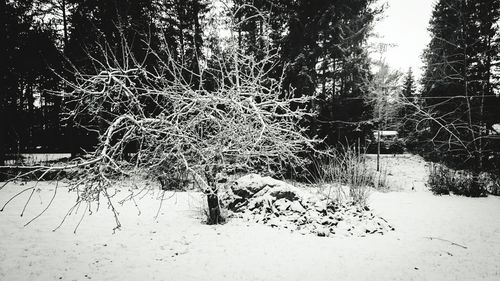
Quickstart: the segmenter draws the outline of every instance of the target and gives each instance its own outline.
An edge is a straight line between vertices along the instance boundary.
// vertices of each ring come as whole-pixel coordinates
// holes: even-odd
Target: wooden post
[[[380,170],[380,136],[381,138],[380,127],[377,134],[377,142],[378,140],[377,145],[377,172],[381,171]]]

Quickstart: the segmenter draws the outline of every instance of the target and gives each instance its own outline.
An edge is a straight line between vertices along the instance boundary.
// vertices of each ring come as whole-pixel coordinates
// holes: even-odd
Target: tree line
[[[232,56],[224,38],[227,31],[235,34],[239,50],[244,54],[259,59],[273,51],[274,55],[267,60],[268,79],[283,80],[282,93],[275,93],[284,97],[315,97],[305,105],[295,105],[311,113],[302,121],[310,136],[317,136],[326,147],[346,142],[366,144],[374,129],[383,127],[397,129],[410,150],[453,162],[461,158],[465,166],[491,169],[498,160],[498,143],[492,135],[493,124],[500,123],[498,91],[499,87],[500,38],[499,34],[500,2],[492,0],[441,0],[436,2],[429,27],[432,38],[423,56],[425,66],[422,81],[415,81],[411,70],[403,77],[381,63],[375,72],[367,43],[374,23],[383,10],[376,0],[293,0],[244,0],[222,1],[192,0],[114,0],[110,1],[42,0],[4,1],[0,2],[1,47],[0,104],[0,155],[35,150],[80,153],[95,145],[100,131],[107,126],[111,117],[100,114],[79,115],[77,120],[70,113],[76,110],[73,97],[57,94],[65,91],[82,75],[99,69],[99,63],[111,59],[119,66],[140,65],[153,74],[165,58],[173,58],[184,67],[181,73],[160,73],[166,76],[179,75],[194,88],[202,84],[205,89],[216,88],[216,73],[200,75],[203,69],[218,63],[218,58]],[[159,113],[153,100],[147,111],[152,117]],[[106,100],[101,100],[103,107],[118,106]]]
[[[499,132],[495,125],[500,123],[500,16],[500,2],[492,0],[440,0],[436,4],[428,27],[432,37],[423,55],[425,66],[422,84],[420,104],[427,112],[417,130],[412,133],[415,144],[419,144],[418,149],[425,152],[433,159],[442,161],[455,168],[479,171],[489,170],[497,173],[500,162]],[[426,144],[421,143],[429,139]]]
[[[94,131],[99,130],[99,122],[107,119],[96,116],[85,116],[78,120],[67,119],[65,113],[72,110],[71,97],[58,96],[76,77],[75,73],[87,73],[97,68],[95,63],[112,58],[122,65],[129,63],[123,55],[124,46],[132,52],[136,61],[146,60],[143,65],[153,71],[165,52],[190,68],[184,74],[188,80],[189,72],[199,73],[199,68],[215,62],[212,58],[227,55],[222,37],[217,32],[209,33],[215,21],[222,19],[239,21],[236,29],[240,51],[258,57],[264,55],[266,49],[273,49],[278,53],[269,64],[273,65],[271,77],[285,76],[285,91],[293,91],[295,96],[319,96],[308,105],[310,111],[317,113],[317,117],[303,121],[310,125],[311,134],[326,138],[329,144],[351,136],[355,128],[360,129],[358,122],[363,118],[368,106],[361,100],[348,100],[347,97],[362,97],[367,91],[365,84],[370,78],[368,53],[364,48],[374,17],[382,11],[372,8],[373,0],[351,1],[258,1],[242,0],[214,2],[198,0],[180,1],[175,0],[139,1],[115,0],[111,1],[37,0],[9,1],[1,1],[2,48],[1,103],[2,120],[13,120],[2,124],[3,154],[33,150],[37,147],[45,151],[79,151],[96,143]],[[154,51],[159,57],[147,56],[150,50]],[[75,126],[75,123],[84,124],[83,128]],[[191,74],[193,86],[197,83]],[[211,83],[209,78],[202,83]]]

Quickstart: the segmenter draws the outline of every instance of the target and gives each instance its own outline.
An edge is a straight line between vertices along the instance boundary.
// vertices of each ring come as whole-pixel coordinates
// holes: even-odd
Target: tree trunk
[[[6,126],[2,125],[4,124],[3,120],[5,120],[3,115],[3,110],[5,110],[4,108],[0,108],[0,121],[0,131],[2,132],[0,135],[0,143],[3,145],[0,145],[0,166],[6,165],[5,164],[5,151],[7,147],[5,144],[7,143],[6,132]],[[2,175],[0,175],[0,180],[2,180]]]
[[[220,224],[224,222],[224,219],[221,214],[221,210],[219,202],[217,186],[216,185],[216,168],[212,167],[211,169],[207,167],[205,174],[206,180],[207,178],[208,190],[205,192],[207,193],[208,213],[208,219],[207,223],[210,225],[216,224]]]
[[[62,0],[61,9],[62,9],[63,25],[63,38],[64,48],[68,47],[67,46],[68,38],[68,33],[66,8],[66,0]]]
[[[211,225],[216,224],[220,224],[224,222],[224,218],[221,216],[221,212],[220,207],[218,195],[215,193],[209,193],[208,195],[207,193],[208,213],[208,221],[207,223]]]
[[[80,151],[81,151],[80,146],[81,140],[81,136],[78,136],[79,132],[78,127],[74,124],[70,124],[69,128],[70,129],[65,131],[69,131],[69,135],[68,133],[67,137],[70,144],[71,156],[71,158],[75,158],[79,156],[81,154]]]

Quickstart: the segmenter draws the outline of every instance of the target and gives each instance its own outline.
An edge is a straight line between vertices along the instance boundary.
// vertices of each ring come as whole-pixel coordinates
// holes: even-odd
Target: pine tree
[[[49,132],[53,144],[54,142],[54,134],[57,134],[58,126],[58,105],[59,99],[47,94],[46,90],[53,90],[58,87],[59,80],[52,70],[60,70],[60,57],[55,46],[55,37],[53,32],[35,20],[32,11],[33,1],[0,1],[0,45],[0,61],[1,66],[0,75],[0,125],[2,149],[19,150],[33,149],[33,146],[38,145],[46,146]],[[12,120],[12,122],[5,122],[5,120]]]
[[[316,118],[309,120],[310,133],[327,138],[327,143],[333,145],[348,138],[352,140],[360,136],[359,132],[367,133],[366,123],[361,121],[369,118],[370,107],[361,98],[367,91],[366,83],[370,78],[369,62],[364,44],[368,35],[369,27],[378,11],[371,8],[372,0],[352,1],[319,1],[302,0],[298,1],[274,1],[272,6],[265,6],[266,1],[240,1],[246,3],[251,2],[266,11],[270,11],[270,24],[268,34],[269,45],[280,49],[280,58],[285,74],[285,89],[294,89],[295,96],[316,96],[316,100],[310,106],[309,110],[318,114]],[[254,35],[261,35],[260,24],[254,23],[242,31],[243,46],[255,44]]]
[[[494,62],[498,61],[499,45],[494,41],[498,36],[498,22],[500,18],[500,10],[498,1],[480,0],[441,0],[435,5],[429,29],[433,37],[425,53],[426,70],[423,79],[423,89],[422,94],[425,99],[425,105],[432,109],[435,115],[442,122],[434,122],[430,124],[431,133],[439,151],[442,155],[451,159],[461,159],[456,163],[464,163],[464,167],[479,169],[485,169],[485,160],[492,151],[486,134],[488,126],[499,121],[496,109],[488,105],[498,105],[498,99],[494,95],[494,90],[498,85],[498,81],[494,79]],[[450,142],[449,132],[453,132],[455,142]],[[443,124],[452,130],[442,130]]]
[[[368,36],[369,27],[378,11],[372,8],[372,1],[342,1],[337,3],[330,3],[321,16],[319,23],[320,28],[318,48],[320,52],[318,58],[321,67],[316,67],[318,76],[315,91],[319,94],[318,98],[319,122],[318,131],[319,135],[328,137],[329,144],[347,140],[352,142],[360,138],[364,139],[372,128],[372,123],[366,121],[371,118],[371,105],[364,102],[363,98],[368,92],[368,83],[372,78],[369,67],[369,61],[365,43]]]
[[[365,44],[371,24],[380,10],[374,9],[372,0],[349,1],[306,0],[290,1],[281,0],[273,1],[237,0],[233,12],[238,10],[236,21],[241,22],[237,31],[240,48],[248,54],[259,55],[265,45],[280,51],[276,61],[280,67],[275,68],[274,75],[278,76],[285,72],[284,90],[293,89],[294,96],[313,96],[317,98],[309,106],[309,110],[317,115],[306,122],[311,134],[327,138],[326,143],[334,146],[338,141],[355,140],[368,134],[371,123],[364,120],[370,119],[371,110],[370,105],[364,102],[363,97],[368,91],[367,83],[371,78],[368,55]],[[267,22],[256,15],[257,10],[270,18]]]
[[[71,72],[92,73],[96,68],[94,64],[105,63],[117,64],[123,66],[134,64],[131,59],[141,62],[141,66],[154,72],[158,67],[159,60],[167,56],[182,64],[190,68],[181,74],[195,86],[197,82],[199,70],[199,61],[202,56],[203,39],[202,35],[203,31],[200,20],[206,10],[206,3],[200,0],[178,1],[180,0],[153,1],[146,0],[102,1],[94,0],[84,1],[68,0],[71,6],[70,15],[70,35],[66,49],[66,53],[72,65],[77,68]],[[75,154],[80,146],[90,146],[96,142],[95,133],[90,134],[88,130],[79,130],[70,125],[71,132],[67,134],[75,137],[69,141],[74,144],[73,150]],[[96,130],[103,129],[108,116],[80,116],[83,120],[76,120],[81,125]],[[145,113],[153,116],[157,111],[155,108],[157,101],[151,101],[151,105]],[[68,111],[72,110],[73,102],[68,103]]]
[[[412,96],[413,98],[416,91],[416,87],[413,72],[411,67],[410,67],[404,79],[403,87],[402,90],[402,94],[411,101],[413,100],[412,98]]]
[[[405,138],[407,142],[407,146],[412,142],[414,141],[415,135],[415,129],[416,125],[414,117],[416,113],[415,105],[417,105],[420,99],[416,95],[416,87],[414,78],[413,73],[410,66],[404,78],[403,85],[401,89],[401,98],[400,96],[401,103],[398,116],[399,120],[398,132],[400,137]],[[409,145],[413,147],[413,144]]]

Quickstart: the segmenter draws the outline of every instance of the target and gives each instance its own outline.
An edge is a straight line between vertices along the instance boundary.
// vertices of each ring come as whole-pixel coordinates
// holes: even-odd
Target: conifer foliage
[[[11,1],[1,0],[0,5],[0,142],[0,164],[4,163],[3,155],[19,151],[30,146],[47,146],[51,143],[56,145],[59,132],[59,118],[58,114],[61,104],[60,100],[48,92],[59,88],[59,80],[52,70],[60,70],[62,58],[58,53],[54,42],[56,37],[54,32],[41,22],[37,21],[31,10],[32,1]]]
[[[500,2],[493,0],[439,0],[435,6],[429,28],[432,38],[424,55],[425,65],[425,73],[423,79],[423,96],[424,104],[432,115],[433,122],[428,122],[429,137],[435,144],[439,155],[443,156],[452,162],[462,163],[464,167],[476,168],[481,170],[493,168],[498,162],[497,145],[491,136],[492,125],[500,122],[498,110],[500,104],[498,93],[500,84],[498,78],[499,71],[500,47],[499,37]]]
[[[286,1],[255,1],[241,0],[236,2],[241,5],[250,5],[269,14],[269,22],[253,17],[254,9],[242,9],[238,17],[251,19],[247,24],[242,25],[238,33],[240,37],[240,46],[250,52],[262,50],[261,46],[267,44],[280,50],[279,62],[285,73],[285,89],[294,89],[295,96],[314,96],[315,100],[309,106],[309,110],[317,114],[316,118],[307,121],[311,133],[326,139],[326,143],[334,145],[341,141],[357,139],[366,135],[369,124],[362,121],[370,118],[371,109],[363,101],[363,97],[369,93],[367,85],[371,77],[369,67],[368,53],[365,48],[371,25],[376,17],[381,11],[375,8],[373,0],[347,1],[308,0]]]
[[[420,100],[416,92],[416,83],[414,79],[413,72],[410,67],[404,78],[403,85],[401,89],[401,98],[403,102],[399,110],[399,115],[398,113],[399,121],[398,132],[400,137],[409,139],[410,136],[414,135],[416,129],[415,118],[416,111],[414,106],[419,104]]]
[[[1,128],[7,153],[32,151],[40,146],[46,151],[71,151],[74,156],[96,145],[98,132],[104,128],[108,117],[100,114],[67,118],[76,106],[70,97],[61,98],[48,93],[65,92],[81,73],[88,73],[100,68],[99,62],[109,59],[122,67],[138,63],[149,71],[159,68],[159,62],[165,58],[173,58],[184,66],[182,76],[194,87],[216,88],[215,77],[199,77],[203,67],[215,67],[221,57],[230,56],[223,34],[229,30],[209,35],[213,19],[208,18],[211,13],[220,13],[219,21],[232,21],[239,49],[242,55],[250,55],[261,61],[271,51],[276,54],[268,62],[269,77],[279,81],[284,73],[283,96],[314,97],[306,106],[312,117],[303,120],[311,136],[317,135],[333,146],[340,140],[355,139],[368,133],[369,124],[362,121],[371,117],[371,108],[362,100],[369,90],[366,85],[371,78],[365,43],[375,16],[382,11],[372,7],[375,0],[337,1],[284,0],[262,1],[235,0],[229,1],[185,0],[147,1],[47,0],[5,1],[1,2],[3,34],[2,65],[8,66],[2,69],[2,114],[19,116],[19,121],[8,128]],[[153,115],[159,112],[152,103],[147,110]],[[136,61],[127,60],[125,53],[131,53]],[[152,51],[158,56],[147,56]]]

